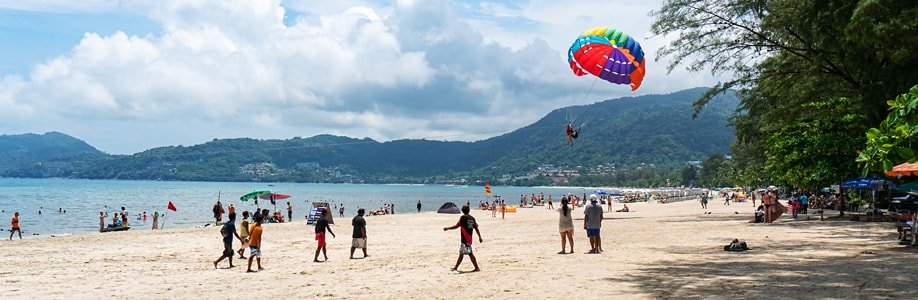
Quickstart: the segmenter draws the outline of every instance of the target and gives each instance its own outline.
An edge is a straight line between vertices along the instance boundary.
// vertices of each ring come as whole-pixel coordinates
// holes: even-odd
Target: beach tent
[[[869,177],[865,178],[852,179],[844,182],[840,184],[842,188],[853,189],[864,189],[881,190],[885,182],[891,188],[895,189],[897,186],[893,183],[885,179],[880,178],[876,177]]]
[[[455,204],[451,202],[446,202],[439,208],[437,212],[439,213],[448,214],[460,214],[461,212],[460,208]]]

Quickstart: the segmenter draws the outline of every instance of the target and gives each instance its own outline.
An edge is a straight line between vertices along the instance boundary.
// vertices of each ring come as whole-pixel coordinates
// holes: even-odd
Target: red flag
[[[176,207],[170,200],[168,204],[168,209],[173,211],[177,211]]]

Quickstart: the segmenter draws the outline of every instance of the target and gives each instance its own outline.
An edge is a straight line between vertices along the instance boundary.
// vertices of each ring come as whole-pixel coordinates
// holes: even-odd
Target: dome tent
[[[448,214],[460,214],[461,212],[460,208],[455,204],[451,202],[446,202],[439,208],[437,212],[439,213]]]

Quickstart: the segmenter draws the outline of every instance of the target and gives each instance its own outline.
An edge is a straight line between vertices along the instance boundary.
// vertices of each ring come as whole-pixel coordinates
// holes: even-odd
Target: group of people
[[[373,211],[370,211],[369,215],[382,215],[395,214],[395,207],[394,203],[389,203],[385,204],[377,210]],[[343,204],[340,212],[342,218],[344,215],[344,213]],[[420,212],[420,207],[419,210]]]
[[[251,268],[255,261],[258,271],[265,270],[261,264],[263,225],[269,210],[265,209],[256,212],[252,216],[252,224],[249,221],[250,212],[245,210],[242,214],[243,218],[237,231],[235,224],[237,214],[231,211],[228,215],[228,220],[220,229],[224,248],[222,254],[213,263],[215,269],[224,259],[228,259],[229,267],[234,268],[233,259],[236,254],[239,259],[246,259],[245,251],[248,247],[249,252],[247,272],[257,272]],[[330,226],[328,219],[331,215],[331,210],[324,210],[315,224],[315,238],[317,245],[313,262],[323,262],[328,260],[326,234],[331,234],[333,238],[336,237]],[[352,219],[353,232],[352,246],[350,250],[350,258],[353,259],[356,249],[362,249],[364,257],[368,257],[366,242],[366,222],[364,218],[365,210],[361,208],[357,210],[357,215]],[[233,246],[234,239],[240,241],[240,248],[234,251]],[[319,261],[320,252],[325,260]]]
[[[591,198],[590,203],[584,207],[584,219],[583,226],[589,240],[591,248],[587,253],[594,254],[598,254],[603,252],[600,234],[600,231],[603,219],[603,208],[596,198]],[[557,210],[559,214],[559,230],[561,237],[562,250],[558,254],[574,253],[573,231],[574,229],[573,216],[573,208],[569,205],[569,201],[567,197],[562,197],[561,203],[561,207]],[[570,245],[570,252],[566,252],[568,242]]]

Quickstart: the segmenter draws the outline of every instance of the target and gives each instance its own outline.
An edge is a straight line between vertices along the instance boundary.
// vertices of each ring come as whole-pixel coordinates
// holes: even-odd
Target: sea
[[[162,221],[165,228],[186,227],[200,227],[213,222],[212,207],[219,198],[224,207],[234,202],[238,214],[245,210],[253,211],[257,208],[254,201],[240,201],[239,196],[254,190],[265,190],[292,196],[287,199],[277,201],[277,209],[286,215],[286,203],[290,202],[294,209],[294,221],[302,221],[312,208],[312,202],[327,202],[333,205],[344,205],[347,216],[353,216],[358,208],[378,209],[387,203],[394,204],[396,214],[417,213],[416,205],[419,200],[422,204],[422,211],[435,211],[446,202],[452,202],[460,206],[468,202],[474,206],[500,195],[509,204],[519,204],[520,195],[540,194],[551,195],[557,201],[568,193],[579,195],[588,194],[594,189],[575,187],[528,187],[492,186],[491,198],[486,195],[483,186],[392,184],[338,184],[304,183],[142,181],[62,179],[30,179],[0,178],[0,237],[6,238],[13,213],[19,212],[23,237],[59,236],[84,233],[98,232],[100,211],[109,214],[106,223],[110,223],[111,216],[123,207],[128,211],[131,230],[151,230],[153,211],[166,214]],[[259,200],[259,207],[273,210],[275,206],[265,200]],[[145,212],[149,215],[146,222],[137,218]],[[169,201],[175,205],[176,211],[167,210]]]

